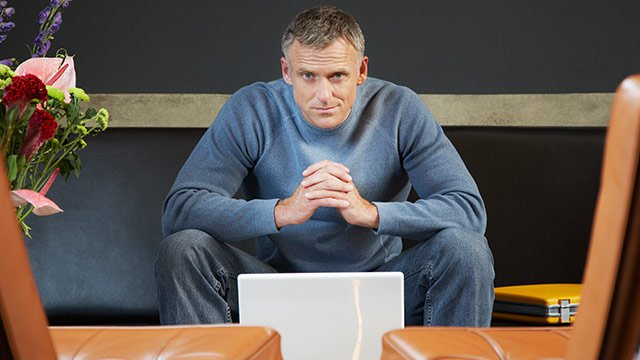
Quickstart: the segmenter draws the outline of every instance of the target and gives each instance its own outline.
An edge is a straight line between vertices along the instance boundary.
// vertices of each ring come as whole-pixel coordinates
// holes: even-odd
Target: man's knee
[[[444,258],[448,259],[451,266],[455,266],[457,270],[473,274],[484,277],[493,281],[494,274],[493,263],[493,257],[486,238],[481,234],[470,230],[459,228],[449,228],[441,231],[435,235],[432,239],[428,240],[437,243],[438,250]]]
[[[213,250],[212,248],[218,245],[218,241],[205,232],[194,229],[189,229],[180,231],[169,236],[161,241],[157,248],[156,255],[156,267],[167,267],[171,268],[179,264],[192,263],[203,257],[203,253]]]

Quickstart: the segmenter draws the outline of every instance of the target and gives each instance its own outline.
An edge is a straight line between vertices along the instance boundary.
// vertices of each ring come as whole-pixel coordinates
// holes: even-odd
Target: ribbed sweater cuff
[[[255,232],[267,235],[276,233],[280,230],[276,229],[274,214],[275,207],[279,199],[272,199],[260,200],[256,199],[257,205],[258,207],[255,212],[256,217],[253,221]]]
[[[374,231],[375,234],[388,235],[396,235],[398,232],[398,228],[399,222],[396,218],[398,212],[394,208],[394,203],[388,202],[372,202],[377,207],[378,211],[379,219],[379,224],[378,229]]]

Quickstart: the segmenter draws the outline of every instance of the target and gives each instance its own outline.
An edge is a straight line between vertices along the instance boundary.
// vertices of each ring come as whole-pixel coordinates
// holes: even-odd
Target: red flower
[[[16,104],[25,104],[34,99],[38,99],[42,102],[46,101],[47,97],[47,92],[45,84],[36,76],[31,74],[28,74],[23,76],[17,76],[13,77],[11,84],[10,84],[4,88],[5,94],[1,101],[8,107],[12,107]]]
[[[58,124],[54,118],[49,112],[42,110],[36,110],[36,113],[42,114],[38,120],[41,123],[39,141],[44,142],[48,140],[53,138],[58,127]]]
[[[58,127],[58,124],[54,117],[48,112],[44,110],[36,109],[29,121],[26,132],[22,148],[21,153],[25,155],[28,160],[33,156],[42,145],[46,141],[53,138]]]

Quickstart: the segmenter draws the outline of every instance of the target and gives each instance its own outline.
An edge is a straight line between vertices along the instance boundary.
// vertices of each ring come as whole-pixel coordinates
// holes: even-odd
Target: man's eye
[[[302,76],[304,79],[308,79],[308,80],[313,78],[313,74],[309,73],[303,73]]]
[[[334,74],[334,78],[339,79],[343,78],[344,76],[344,74],[340,73],[336,73],[338,74]]]

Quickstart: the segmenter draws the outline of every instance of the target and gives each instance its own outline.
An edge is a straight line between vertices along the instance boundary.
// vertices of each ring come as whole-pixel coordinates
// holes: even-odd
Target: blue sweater
[[[306,121],[294,100],[291,86],[280,80],[267,83],[256,83],[240,89],[227,101],[182,168],[165,202],[163,212],[163,229],[165,236],[184,229],[199,229],[222,241],[231,242],[251,238],[256,238],[257,256],[279,271],[369,271],[401,253],[401,237],[424,241],[443,228],[458,227],[484,233],[486,224],[484,205],[476,185],[460,157],[420,98],[407,88],[369,77],[357,90],[356,101],[347,119],[339,126],[329,129],[317,128]],[[348,166],[354,183],[363,198],[375,203],[379,212],[379,229],[371,229],[350,225],[333,208],[320,208],[305,224],[285,226],[278,231],[274,221],[274,208],[278,200],[289,197],[301,182],[303,169],[325,158]],[[415,202],[407,201],[412,184],[421,199]],[[231,198],[242,187],[247,200]]]

